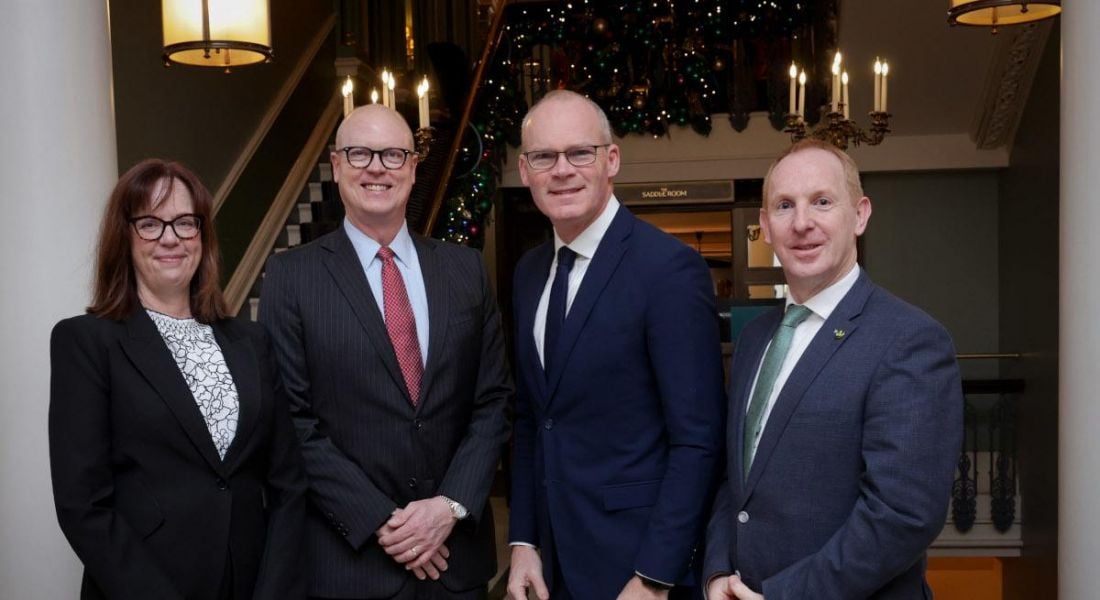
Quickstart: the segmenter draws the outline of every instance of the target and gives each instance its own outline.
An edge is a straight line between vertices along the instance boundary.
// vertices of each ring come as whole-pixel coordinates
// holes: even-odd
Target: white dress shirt
[[[404,282],[416,325],[416,330],[422,362],[425,366],[428,351],[429,321],[426,291],[417,252],[405,222],[389,246],[395,255],[395,263]],[[376,256],[381,245],[354,226],[345,217],[343,226],[357,254],[380,312],[385,315],[381,270],[383,261]]]
[[[761,435],[754,441],[752,450],[754,454],[765,429],[767,422],[786,381],[801,357],[824,323],[857,281],[860,270],[857,264],[841,279],[801,304],[813,312],[804,321],[797,326],[790,345],[764,409],[762,420]],[[758,366],[752,387],[754,391],[760,370],[760,364]],[[795,302],[788,297],[786,305],[788,307]],[[746,413],[750,403],[746,402]],[[762,355],[766,355],[767,347]]]
[[[620,205],[616,198],[612,196],[599,216],[569,244],[564,244],[555,230],[554,235],[554,256],[545,286],[535,313],[533,334],[540,361],[545,367],[544,354],[544,345],[545,327],[550,293],[557,267],[558,250],[563,246],[568,246],[577,256],[569,274],[566,301],[566,315],[567,315],[586,272],[603,237],[610,226]]]

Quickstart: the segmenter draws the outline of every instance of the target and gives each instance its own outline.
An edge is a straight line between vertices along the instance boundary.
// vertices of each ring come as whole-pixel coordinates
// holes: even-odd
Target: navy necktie
[[[551,372],[552,358],[555,354],[566,316],[566,302],[568,294],[568,283],[569,275],[577,254],[566,246],[562,246],[558,251],[557,266],[551,288],[547,309],[543,349],[543,358],[544,370],[547,375]]]

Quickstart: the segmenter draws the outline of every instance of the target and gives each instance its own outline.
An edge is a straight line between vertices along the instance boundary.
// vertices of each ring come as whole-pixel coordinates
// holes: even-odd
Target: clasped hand
[[[421,580],[429,578],[435,580],[446,570],[449,551],[444,542],[449,536],[456,521],[446,501],[438,497],[411,502],[403,508],[395,510],[388,521],[376,532],[380,544],[387,554]]]

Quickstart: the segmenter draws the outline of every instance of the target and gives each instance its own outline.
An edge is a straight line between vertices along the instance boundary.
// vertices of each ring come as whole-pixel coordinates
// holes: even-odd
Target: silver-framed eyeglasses
[[[337,150],[344,153],[348,164],[352,167],[361,169],[369,166],[377,154],[383,167],[390,170],[396,170],[402,168],[412,151],[401,148],[386,148],[377,150],[361,146],[349,146]]]
[[[202,229],[202,217],[194,214],[183,214],[169,221],[164,220],[154,216],[140,216],[127,219],[141,239],[148,241],[158,241],[163,235],[167,227],[171,227],[177,239],[186,240],[196,237]]]
[[[599,148],[607,148],[611,144],[599,144],[601,145],[578,146],[561,151],[545,150],[534,150],[523,153],[529,167],[535,170],[547,170],[553,168],[557,163],[559,155],[564,155],[568,163],[576,167],[588,166],[596,162]]]

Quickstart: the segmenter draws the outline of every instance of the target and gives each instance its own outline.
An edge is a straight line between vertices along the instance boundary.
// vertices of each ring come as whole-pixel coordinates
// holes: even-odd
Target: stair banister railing
[[[497,0],[488,36],[475,72],[461,117],[456,125],[454,138],[447,155],[451,159],[445,161],[440,179],[436,183],[436,188],[430,207],[429,215],[422,234],[429,237],[434,230],[454,171],[454,157],[458,156],[464,133],[469,126],[471,117],[490,62],[500,42],[504,20],[504,9],[509,0]]]

